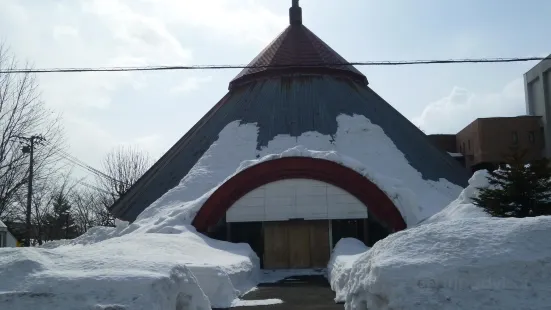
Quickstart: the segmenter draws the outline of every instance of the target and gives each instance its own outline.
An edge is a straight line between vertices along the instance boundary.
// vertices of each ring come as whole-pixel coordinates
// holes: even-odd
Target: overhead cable
[[[234,69],[239,69],[290,68],[306,68],[310,67],[331,66],[335,67],[352,65],[355,66],[392,66],[411,65],[434,64],[453,64],[476,63],[505,63],[534,61],[551,60],[550,56],[546,57],[522,57],[500,58],[477,58],[455,59],[427,60],[410,60],[388,61],[370,61],[354,62],[332,63],[291,64],[249,65],[179,65],[153,66],[107,67],[44,68],[40,69],[16,69],[18,68],[0,70],[0,74],[37,73],[72,73],[95,72],[116,72],[139,71],[159,71],[182,70],[211,70]]]

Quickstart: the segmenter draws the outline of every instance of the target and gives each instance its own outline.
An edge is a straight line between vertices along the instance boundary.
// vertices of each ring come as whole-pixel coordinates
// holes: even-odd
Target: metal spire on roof
[[[301,25],[302,23],[302,10],[300,6],[299,5],[299,0],[293,0],[292,2],[292,6],[289,11],[290,15],[290,24],[293,25]]]

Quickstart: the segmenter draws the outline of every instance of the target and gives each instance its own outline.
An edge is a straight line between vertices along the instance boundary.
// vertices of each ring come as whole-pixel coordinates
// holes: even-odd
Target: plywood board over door
[[[310,249],[311,267],[316,268],[324,268],[326,267],[330,257],[329,230],[329,221],[313,221],[308,223],[309,229]]]
[[[311,264],[310,249],[310,231],[309,227],[308,222],[301,221],[299,222],[285,222],[287,227],[289,240],[289,268],[295,269],[304,268],[309,268]]]
[[[282,222],[266,222],[264,225],[264,268],[269,269],[284,269],[289,267],[289,256],[288,231]]]
[[[280,222],[264,222],[265,247],[264,254],[264,268],[269,269],[304,268],[322,268],[326,267],[330,255],[329,234],[329,221],[284,221]]]

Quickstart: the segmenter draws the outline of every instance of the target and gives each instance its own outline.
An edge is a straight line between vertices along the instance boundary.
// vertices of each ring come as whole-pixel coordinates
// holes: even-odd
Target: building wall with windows
[[[506,117],[480,118],[475,120],[455,135],[455,152],[462,154],[465,162],[465,167],[469,169],[473,172],[480,169],[492,169],[501,163],[504,163],[510,155],[516,151],[525,153],[524,161],[530,161],[544,157],[545,139],[542,127],[542,117],[538,116],[518,116],[516,117]],[[442,135],[432,135],[428,137],[439,147],[449,153],[449,142],[451,139],[447,137],[447,143],[442,143]]]
[[[541,117],[537,116],[521,116],[517,117],[499,118],[478,119],[479,156],[477,162],[486,163],[494,163],[502,161],[515,150],[526,152],[524,159],[528,161],[542,158],[544,150],[544,136],[541,130]]]
[[[456,148],[457,152],[463,154],[465,165],[468,169],[481,160],[481,148],[479,136],[479,124],[478,119],[468,125],[463,129],[456,135]]]
[[[525,91],[526,101],[526,110],[528,115],[537,116],[541,117],[542,126],[545,139],[545,150],[544,155],[549,158],[551,155],[551,59],[541,61],[541,62],[524,74]],[[548,58],[551,58],[550,54]]]

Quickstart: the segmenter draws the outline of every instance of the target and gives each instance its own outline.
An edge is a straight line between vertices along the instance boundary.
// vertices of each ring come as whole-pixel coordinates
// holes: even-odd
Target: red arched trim
[[[220,186],[207,200],[197,214],[192,224],[200,231],[206,232],[209,227],[215,225],[225,214],[225,213],[236,201],[249,192],[260,186],[283,179],[300,178],[312,179],[328,183],[341,188],[357,198],[368,207],[371,214],[391,230],[396,231],[405,229],[406,225],[399,211],[385,193],[369,180],[360,174],[349,168],[328,160],[305,157],[288,157],[259,163],[240,172]]]

